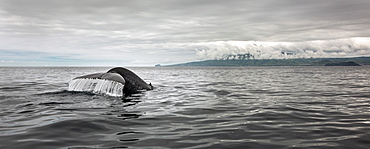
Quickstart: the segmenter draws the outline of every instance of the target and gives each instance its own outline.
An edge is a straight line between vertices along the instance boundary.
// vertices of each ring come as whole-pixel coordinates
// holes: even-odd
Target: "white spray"
[[[91,92],[97,94],[105,94],[111,96],[115,96],[117,97],[122,96],[125,94],[123,92],[124,84],[115,81],[103,79],[102,79],[82,78],[77,78],[79,79],[75,79],[69,82],[69,86],[68,90],[71,91],[76,91]]]

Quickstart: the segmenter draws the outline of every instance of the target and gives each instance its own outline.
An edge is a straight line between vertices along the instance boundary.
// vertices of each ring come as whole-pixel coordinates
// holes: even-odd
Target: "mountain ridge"
[[[351,58],[306,58],[284,59],[245,59],[241,60],[237,59],[227,60],[223,59],[217,60],[208,60],[192,62],[176,64],[172,65],[165,65],[166,67],[179,66],[325,66],[326,64],[333,63],[345,63],[352,62],[357,63],[361,65],[370,65],[370,57],[353,57]]]

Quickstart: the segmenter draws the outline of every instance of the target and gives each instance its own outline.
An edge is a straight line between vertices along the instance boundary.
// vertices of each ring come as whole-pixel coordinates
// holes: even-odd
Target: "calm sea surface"
[[[156,89],[128,97],[122,98],[66,91],[70,80],[81,75],[98,72],[105,72],[111,68],[86,68],[62,67],[20,68],[4,67],[0,69],[0,148],[38,148],[162,148],[272,148],[370,148],[370,67],[366,66],[358,67],[197,67],[193,68],[185,67],[174,67],[130,68],[147,82],[151,82]]]

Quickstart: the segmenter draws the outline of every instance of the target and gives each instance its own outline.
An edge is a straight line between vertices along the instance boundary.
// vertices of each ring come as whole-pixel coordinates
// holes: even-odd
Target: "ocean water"
[[[35,148],[39,149],[60,148],[209,148],[317,148],[370,148],[370,67],[366,66],[358,67],[165,67],[129,68],[147,81],[152,83],[155,89],[123,98],[68,91],[68,82],[75,77],[91,73],[105,72],[111,68],[97,67],[53,67],[4,67],[0,68],[0,148]]]

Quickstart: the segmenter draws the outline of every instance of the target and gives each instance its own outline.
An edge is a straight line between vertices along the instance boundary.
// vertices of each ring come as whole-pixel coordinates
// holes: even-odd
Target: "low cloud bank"
[[[210,42],[194,43],[193,45],[196,51],[197,57],[202,60],[221,59],[225,59],[233,55],[244,54],[248,54],[252,55],[254,59],[273,59],[296,58],[322,58],[345,57],[370,56],[370,38],[365,38],[360,37],[356,38],[352,38],[332,40],[322,40],[299,42],[272,42],[250,41],[222,41]]]

